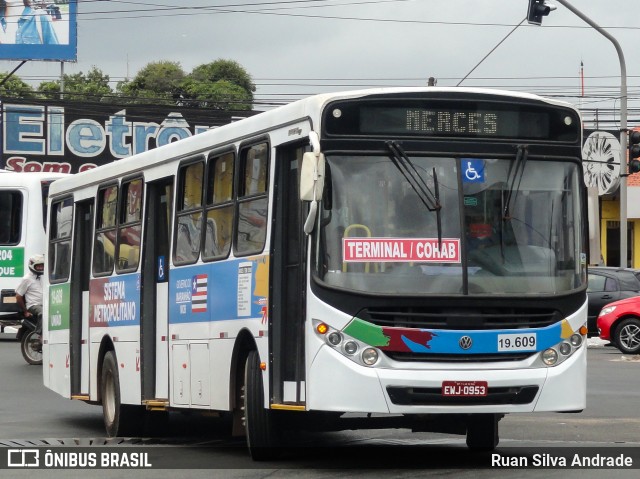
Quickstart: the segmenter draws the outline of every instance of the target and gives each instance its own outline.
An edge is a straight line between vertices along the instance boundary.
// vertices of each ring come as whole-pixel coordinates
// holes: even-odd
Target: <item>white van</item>
[[[0,170],[0,288],[1,292],[0,307],[0,332],[4,332],[5,327],[19,324],[19,311],[15,297],[15,288],[29,271],[27,265],[29,257],[35,254],[44,254],[47,244],[45,231],[47,198],[49,185],[55,180],[69,175],[58,173],[20,173]]]

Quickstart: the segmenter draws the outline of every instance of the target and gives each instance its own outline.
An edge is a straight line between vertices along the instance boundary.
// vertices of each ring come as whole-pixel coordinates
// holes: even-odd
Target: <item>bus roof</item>
[[[27,187],[39,184],[43,181],[56,180],[71,176],[68,174],[62,173],[40,172],[17,172],[1,169],[0,170],[0,187]]]
[[[292,122],[318,118],[326,104],[332,101],[360,98],[367,96],[388,94],[435,93],[449,93],[502,96],[542,102],[552,105],[577,110],[574,106],[568,103],[550,99],[527,93],[493,89],[457,87],[396,87],[392,88],[379,88],[319,94],[302,99],[229,124],[218,127],[185,139],[106,164],[96,168],[72,175],[62,181],[54,183],[50,190],[50,196],[81,186],[99,183],[140,171],[150,166],[191,156],[200,151],[210,150],[214,144],[220,146],[245,139],[254,138],[267,131]]]

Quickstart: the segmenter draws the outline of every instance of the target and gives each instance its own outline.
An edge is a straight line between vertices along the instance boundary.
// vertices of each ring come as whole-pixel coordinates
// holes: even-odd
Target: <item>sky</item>
[[[256,82],[256,109],[264,109],[315,93],[382,86],[423,86],[433,76],[439,86],[457,86],[469,86],[493,87],[531,92],[566,100],[583,109],[585,121],[603,120],[620,106],[620,62],[612,43],[559,3],[540,27],[524,23],[508,35],[526,16],[529,0],[219,0],[80,0],[78,6],[78,62],[64,64],[64,73],[86,72],[95,65],[114,82],[132,77],[149,62],[166,60],[178,62],[188,74],[195,66],[222,58],[238,61]],[[626,58],[627,68],[630,127],[640,122],[640,0],[570,0],[571,4],[608,31],[619,42]],[[32,61],[19,69],[16,74],[33,85],[60,77],[61,63]],[[19,64],[15,61],[0,61],[0,72],[8,72]],[[585,97],[581,97],[581,62],[583,67]],[[501,42],[499,46],[482,61]]]

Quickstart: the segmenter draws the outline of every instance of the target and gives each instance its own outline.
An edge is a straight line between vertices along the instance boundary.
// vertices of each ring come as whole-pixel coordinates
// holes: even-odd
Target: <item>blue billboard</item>
[[[71,101],[53,101],[29,99],[6,99],[0,102],[0,167],[14,172],[54,172],[75,173],[149,150],[258,113],[250,110],[236,111],[219,110],[212,108],[192,108],[169,105],[132,105],[109,103],[94,103]]]
[[[77,61],[77,0],[0,0],[0,60],[34,60]]]

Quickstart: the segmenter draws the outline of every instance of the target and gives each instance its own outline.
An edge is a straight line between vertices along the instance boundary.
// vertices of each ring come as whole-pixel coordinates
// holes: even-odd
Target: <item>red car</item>
[[[600,338],[604,340],[608,340],[618,348],[622,352],[628,354],[636,354],[640,353],[640,297],[636,296],[607,304],[602,309],[597,319],[597,324]]]

